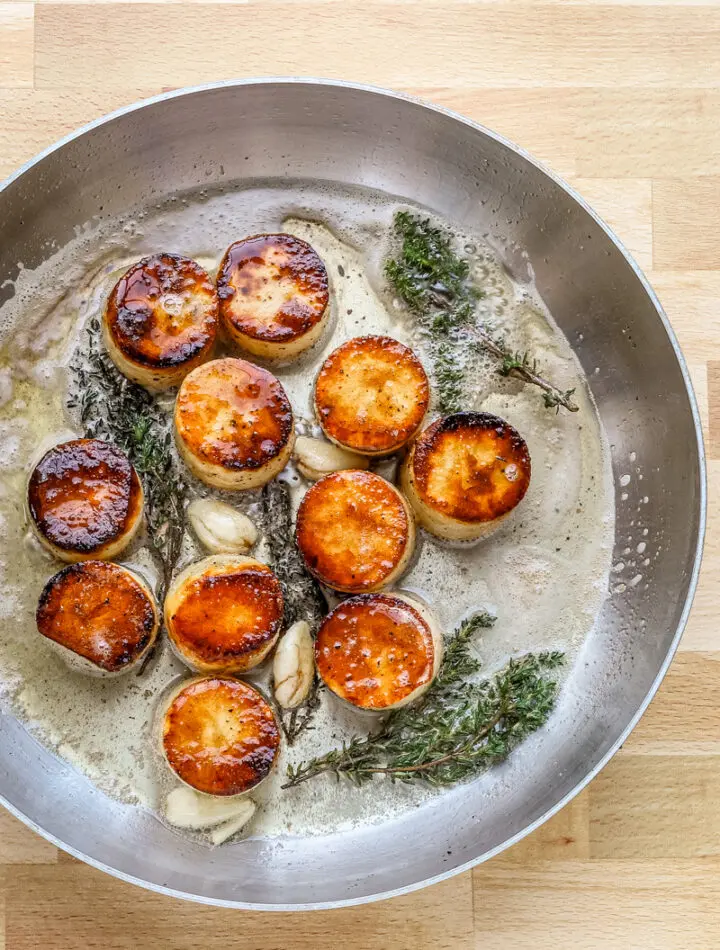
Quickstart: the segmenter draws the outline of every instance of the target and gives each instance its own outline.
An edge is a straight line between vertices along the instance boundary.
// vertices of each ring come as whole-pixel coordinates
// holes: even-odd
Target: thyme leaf
[[[439,409],[444,413],[456,412],[462,407],[464,373],[453,354],[459,346],[477,345],[499,361],[499,375],[516,377],[541,389],[545,406],[575,412],[579,409],[572,399],[575,389],[562,390],[540,375],[535,361],[527,354],[514,353],[476,321],[476,303],[484,294],[471,283],[469,262],[454,251],[451,234],[428,221],[404,210],[395,215],[394,228],[399,247],[397,256],[385,261],[385,276],[392,288],[419,321],[429,337],[429,354],[438,393]]]
[[[379,730],[364,737],[354,737],[340,747],[307,762],[288,766],[288,779],[283,788],[293,787],[327,772],[360,785],[381,774],[393,781],[411,782],[419,780],[434,786],[446,786],[476,775],[506,758],[521,741],[544,724],[553,708],[558,690],[556,671],[565,658],[561,652],[530,653],[511,659],[506,666],[490,678],[477,682],[470,679],[480,668],[472,653],[472,643],[477,630],[492,624],[495,618],[482,611],[463,623],[449,641],[441,669],[435,682],[417,704],[402,708],[389,716]]]
[[[314,636],[327,610],[327,603],[318,584],[307,571],[294,537],[290,493],[285,483],[274,480],[262,487],[261,501],[264,529],[269,544],[271,565],[282,587],[285,607],[284,623],[288,626],[299,620],[307,621]],[[292,744],[302,732],[311,727],[314,715],[320,704],[320,682],[316,673],[308,697],[301,705],[291,710],[277,709],[288,744]]]
[[[172,438],[167,415],[147,390],[125,378],[117,369],[102,346],[100,320],[94,317],[89,324],[83,341],[70,364],[71,392],[67,407],[75,412],[88,438],[99,438],[115,444],[125,452],[141,478],[145,494],[145,514],[149,544],[162,567],[162,581],[157,597],[162,600],[180,555],[184,528],[184,512],[187,489],[182,470],[172,450]]]

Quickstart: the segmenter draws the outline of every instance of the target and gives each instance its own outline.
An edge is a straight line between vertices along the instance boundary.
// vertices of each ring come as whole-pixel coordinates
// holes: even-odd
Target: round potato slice
[[[199,672],[244,673],[258,665],[273,648],[279,636],[283,615],[283,598],[279,582],[270,568],[255,559],[236,555],[213,555],[189,566],[176,577],[166,595],[164,611],[166,625],[171,642],[178,656],[193,669]]]
[[[343,470],[326,476],[315,483],[304,496],[298,511],[296,531],[297,542],[308,568],[320,582],[335,590],[351,593],[374,591],[392,584],[405,570],[414,550],[415,532],[413,517],[406,501],[393,485],[374,473],[362,470]]]
[[[27,498],[31,522],[40,541],[59,559],[70,562],[92,559],[110,559],[120,554],[132,540],[142,523],[143,509],[143,491],[137,473],[123,452],[111,444],[95,439],[78,439],[59,444],[45,453],[34,469],[29,480]]]
[[[49,579],[40,596],[36,619],[39,632],[58,647],[63,657],[73,669],[98,675],[114,675],[126,672],[139,664],[155,641],[159,626],[159,619],[154,597],[146,583],[133,572],[119,565],[103,561],[85,561],[81,563],[69,565]]]
[[[312,346],[321,336],[329,315],[328,277],[323,261],[309,244],[289,234],[262,234],[246,238],[231,245],[226,252],[219,268],[217,283],[222,323],[227,335],[247,353],[267,359],[291,360]]]
[[[164,253],[145,258],[131,267],[118,282],[109,296],[103,318],[104,339],[109,354],[120,371],[131,380],[150,389],[159,390],[178,385],[187,373],[207,358],[215,342],[218,324],[218,302],[216,290],[207,272],[194,261],[176,254]]]
[[[280,747],[280,732],[271,707],[259,692],[245,682],[227,677],[210,677],[186,681],[173,691],[164,709],[161,724],[161,747],[168,765],[178,778],[196,790],[210,795],[229,796],[242,794],[256,787],[267,778],[275,762]]]
[[[332,352],[321,368],[315,386],[315,408],[318,419],[327,437],[338,445],[351,451],[373,456],[390,454],[402,448],[417,432],[426,413],[429,401],[429,384],[424,368],[412,350],[398,341],[384,336],[367,336],[351,339]]]
[[[401,707],[420,697],[430,686],[440,666],[442,655],[442,635],[431,613],[414,598],[395,593],[360,595],[341,602],[325,619],[319,629],[315,643],[315,655],[318,672],[329,689],[342,700],[358,708],[379,711],[387,711]]]
[[[442,538],[454,540],[471,540],[487,536],[497,529],[524,497],[530,483],[531,463],[526,443],[522,437],[510,424],[498,417],[487,413],[462,412],[437,420],[420,435],[404,463],[401,473],[401,484],[421,524],[432,533]]]
[[[237,490],[259,487],[274,478],[285,466],[291,457],[294,440],[294,426],[292,409],[284,389],[275,376],[266,370],[241,359],[225,358],[208,362],[191,372],[182,383],[176,401],[174,418],[178,450],[191,471],[205,483],[224,489]]]

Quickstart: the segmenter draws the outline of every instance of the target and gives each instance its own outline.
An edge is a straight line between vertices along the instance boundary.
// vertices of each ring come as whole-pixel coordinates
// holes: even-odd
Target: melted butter
[[[60,567],[29,535],[24,512],[25,481],[40,448],[71,436],[64,408],[67,382],[64,371],[85,321],[101,311],[104,299],[121,272],[143,255],[163,250],[186,254],[214,272],[227,245],[246,234],[285,230],[308,241],[325,261],[330,278],[332,315],[326,335],[299,362],[275,370],[291,399],[301,434],[320,434],[311,412],[312,381],[323,358],[340,343],[358,334],[385,333],[415,347],[421,357],[427,342],[393,299],[383,295],[380,270],[396,203],[374,193],[325,189],[319,185],[299,183],[280,188],[255,187],[194,201],[177,201],[99,230],[89,229],[34,273],[21,273],[13,300],[0,311],[0,330],[5,340],[0,356],[0,612],[4,633],[0,646],[2,701],[42,740],[109,794],[154,810],[176,782],[159,761],[155,721],[159,699],[185,670],[164,642],[144,676],[101,681],[71,672],[37,633],[33,616],[42,584]],[[447,632],[475,608],[490,608],[499,619],[477,644],[485,673],[502,665],[511,653],[555,647],[574,655],[591,629],[607,590],[615,519],[609,459],[597,414],[571,349],[529,284],[513,284],[490,247],[469,235],[459,238],[470,250],[474,272],[486,294],[480,304],[484,321],[516,349],[531,351],[546,375],[563,388],[577,387],[578,415],[545,410],[538,391],[513,380],[500,380],[490,359],[473,357],[468,408],[484,409],[508,419],[526,438],[532,459],[532,481],[523,504],[491,540],[472,546],[450,546],[419,532],[417,552],[399,587],[425,599]],[[275,774],[253,795],[261,804],[250,830],[256,835],[327,834],[361,822],[381,822],[440,793],[379,780],[360,789],[322,779],[285,792],[281,788],[286,763],[310,758],[373,726],[373,716],[346,708],[326,692],[314,726],[292,749],[283,749]],[[156,570],[141,537],[126,554],[125,562],[155,583]],[[296,506],[307,486],[291,464],[282,477],[292,486]],[[229,498],[252,517],[257,495],[251,492]],[[203,554],[188,534],[179,568]],[[250,677],[263,689],[269,686],[270,662]],[[252,553],[263,560],[267,547],[262,537]],[[392,461],[374,467],[392,478]],[[197,494],[214,494],[193,482]]]

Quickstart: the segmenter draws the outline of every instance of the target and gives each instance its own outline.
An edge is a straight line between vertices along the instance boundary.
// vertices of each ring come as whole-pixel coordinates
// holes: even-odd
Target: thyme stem
[[[535,362],[526,354],[515,353],[493,337],[477,320],[476,303],[484,294],[470,281],[470,263],[455,252],[450,234],[432,225],[429,221],[402,210],[395,215],[394,226],[400,245],[397,256],[386,261],[385,274],[389,283],[411,312],[419,318],[429,336],[432,367],[435,378],[440,409],[444,412],[455,412],[462,408],[463,371],[453,359],[453,346],[461,346],[469,338],[500,362],[498,374],[518,378],[541,389],[545,407],[577,412],[579,408],[572,398],[575,389],[562,390],[538,373]]]
[[[327,610],[327,603],[318,584],[306,570],[304,562],[295,542],[292,520],[290,493],[285,483],[274,480],[264,486],[261,496],[261,503],[265,533],[268,539],[271,557],[271,565],[282,586],[285,606],[285,624],[289,626],[298,620],[307,621],[314,636]],[[291,710],[277,709],[278,716],[288,744],[292,745],[301,733],[310,728],[316,711],[320,704],[320,682],[316,673],[309,695],[301,705]]]
[[[162,577],[157,594],[161,602],[170,582],[181,551],[184,528],[187,489],[182,469],[172,450],[172,439],[166,414],[146,389],[127,380],[116,368],[102,346],[99,318],[93,318],[70,365],[73,386],[67,407],[75,411],[87,437],[104,439],[117,445],[125,451],[142,480],[145,493],[145,514],[148,542],[160,565]]]
[[[491,678],[478,682],[471,680],[479,666],[471,651],[475,634],[495,620],[482,611],[463,623],[448,643],[442,667],[434,684],[417,703],[390,714],[379,730],[364,737],[353,737],[341,747],[309,761],[288,767],[288,779],[283,788],[294,787],[327,772],[360,784],[379,774],[404,782],[421,780],[433,785],[447,785],[473,776],[506,757],[519,742],[543,725],[553,708],[558,688],[554,672],[564,659],[560,652],[528,654],[513,659]]]

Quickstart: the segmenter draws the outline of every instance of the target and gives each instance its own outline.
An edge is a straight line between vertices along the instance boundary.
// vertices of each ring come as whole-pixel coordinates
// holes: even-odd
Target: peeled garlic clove
[[[300,472],[310,480],[315,481],[332,472],[350,469],[367,469],[370,461],[365,457],[339,447],[330,442],[302,436],[298,436],[295,443],[294,454]]]
[[[252,800],[248,799],[243,800],[245,807],[243,812],[239,814],[232,820],[214,827],[209,834],[210,839],[215,846],[220,845],[239,831],[250,821],[256,810],[256,805]]]
[[[296,621],[280,639],[275,652],[273,664],[274,696],[281,708],[292,709],[299,705],[308,695],[314,678],[314,654],[313,643],[308,623],[304,621]]]
[[[257,540],[257,529],[248,517],[225,503],[212,499],[197,499],[189,504],[187,514],[192,527],[202,545],[212,553],[244,553],[250,550]]]
[[[196,830],[212,827],[231,820],[236,820],[248,813],[248,803],[252,806],[250,816],[255,808],[254,802],[246,798],[236,798],[224,799],[200,794],[188,787],[183,786],[175,789],[167,795],[164,811],[167,821],[174,826],[187,829]]]

